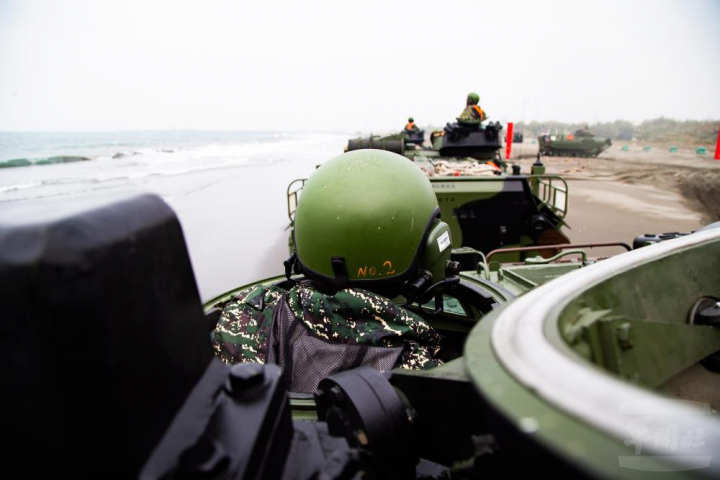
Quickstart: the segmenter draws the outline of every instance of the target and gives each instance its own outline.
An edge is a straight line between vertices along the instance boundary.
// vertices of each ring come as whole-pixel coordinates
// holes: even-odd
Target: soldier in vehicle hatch
[[[213,344],[216,355],[228,365],[242,362],[275,363],[282,366],[290,391],[312,393],[321,379],[336,372],[364,365],[380,370],[432,368],[442,363],[437,357],[442,338],[423,318],[389,300],[401,294],[408,297],[408,286],[427,293],[431,285],[445,279],[451,251],[448,225],[441,221],[437,200],[430,183],[422,171],[402,156],[382,150],[358,150],[343,154],[320,166],[307,181],[297,207],[294,226],[295,252],[286,263],[286,282],[254,286],[240,292],[226,303],[214,334]],[[303,275],[303,279],[290,278],[295,266]]]
[[[478,104],[480,99],[478,93],[472,92],[467,95],[466,107],[458,118],[457,117],[458,122],[466,124],[478,124],[485,120],[487,116],[483,109]]]
[[[594,136],[594,134],[590,132],[589,127],[588,125],[585,125],[583,129],[579,129],[575,132],[575,136],[580,137],[590,137]]]
[[[415,125],[413,117],[409,117],[408,120],[408,122],[405,127],[405,131],[417,131],[419,130],[417,126]]]

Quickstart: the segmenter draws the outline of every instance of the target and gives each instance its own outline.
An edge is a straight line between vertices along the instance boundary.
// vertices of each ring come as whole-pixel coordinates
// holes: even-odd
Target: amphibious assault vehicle
[[[481,254],[475,268],[459,273],[455,289],[446,292],[438,305],[410,305],[446,337],[449,351],[446,364],[431,370],[379,372],[361,367],[337,373],[321,381],[316,394],[303,397],[287,392],[276,365],[243,364],[228,368],[213,357],[209,340],[221,306],[234,292],[201,304],[180,225],[172,210],[157,196],[145,195],[89,207],[84,204],[18,208],[0,213],[0,270],[3,347],[0,351],[4,385],[2,421],[8,470],[77,478],[335,479],[348,478],[503,478],[550,473],[563,477],[620,479],[641,478],[718,478],[720,472],[719,372],[720,328],[720,228],[712,228],[647,246],[597,263],[573,248],[564,257],[527,259],[523,264],[497,265],[497,253]],[[283,284],[301,279],[281,276],[257,282]],[[581,256],[577,261],[566,261],[571,252]]]
[[[423,147],[423,141],[410,140],[409,131],[403,131],[397,134],[386,136],[373,135],[363,138],[349,139],[346,151],[361,149],[374,148],[386,150],[406,156],[410,158],[418,154],[431,158],[472,158],[478,160],[496,160],[501,161],[499,151],[502,146],[501,125],[495,122],[490,122],[486,125],[479,124],[448,123],[443,130],[433,131],[430,138],[431,148]],[[420,129],[422,135],[424,140],[424,131]]]
[[[539,151],[541,155],[554,156],[577,157],[596,157],[612,145],[611,139],[595,137],[593,134],[586,130],[577,130],[575,134],[550,134],[542,135],[538,138],[539,142]]]
[[[374,136],[349,140],[346,151],[371,148],[391,151],[403,155],[417,164],[428,176],[437,196],[443,218],[450,226],[455,248],[468,247],[486,254],[497,248],[563,244],[570,242],[562,229],[567,226],[564,220],[568,207],[568,184],[561,176],[545,174],[545,168],[539,160],[532,168],[530,175],[521,174],[519,166],[514,166],[509,173],[500,153],[502,142],[502,125],[491,122],[486,125],[447,124],[445,129],[431,133],[432,148],[425,148],[407,142],[403,135],[399,134],[384,137]],[[288,213],[292,225],[295,207],[305,180],[300,178],[288,186]],[[505,254],[497,259],[502,261],[517,260],[538,254],[523,250]],[[472,257],[465,266],[471,267],[478,262]],[[551,255],[553,251],[539,250],[540,255]]]

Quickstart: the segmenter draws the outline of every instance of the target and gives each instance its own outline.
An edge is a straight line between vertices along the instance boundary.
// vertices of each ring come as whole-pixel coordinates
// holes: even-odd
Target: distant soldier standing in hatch
[[[417,126],[415,125],[413,117],[409,117],[408,120],[408,122],[405,127],[405,131],[417,131],[419,130]]]
[[[460,123],[469,124],[478,124],[487,119],[487,116],[482,108],[478,104],[480,99],[478,94],[474,92],[470,92],[467,97],[466,107],[457,119]]]
[[[589,127],[588,125],[585,125],[583,129],[578,129],[575,134],[575,136],[580,137],[592,137],[595,135],[590,132]]]

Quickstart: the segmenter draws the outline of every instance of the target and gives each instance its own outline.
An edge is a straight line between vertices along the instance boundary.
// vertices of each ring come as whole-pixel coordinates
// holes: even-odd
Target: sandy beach
[[[647,233],[690,232],[720,219],[720,161],[714,161],[711,154],[697,155],[691,147],[682,148],[676,153],[669,153],[665,145],[652,146],[649,152],[644,151],[642,146],[631,146],[629,151],[622,151],[622,144],[616,144],[597,158],[572,158],[542,157],[548,173],[562,175],[568,182],[570,195],[567,222],[571,228],[567,233],[574,243],[621,241],[630,244],[636,236]],[[537,154],[537,143],[513,144],[513,158],[520,163],[523,173],[528,172]],[[594,254],[611,254],[619,250],[599,249]]]

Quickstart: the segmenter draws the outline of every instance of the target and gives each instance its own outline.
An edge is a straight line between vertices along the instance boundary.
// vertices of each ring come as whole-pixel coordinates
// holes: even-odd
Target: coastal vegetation
[[[634,140],[649,143],[660,143],[684,145],[699,145],[714,144],[717,139],[720,120],[678,120],[661,117],[653,120],[646,120],[638,124],[633,123],[626,120],[616,120],[612,122],[594,123],[568,123],[553,121],[533,121],[528,123],[518,122],[515,126],[516,131],[522,131],[529,136],[537,136],[545,133],[556,132],[573,132],[586,126],[597,136],[610,138],[614,140],[629,141]]]

